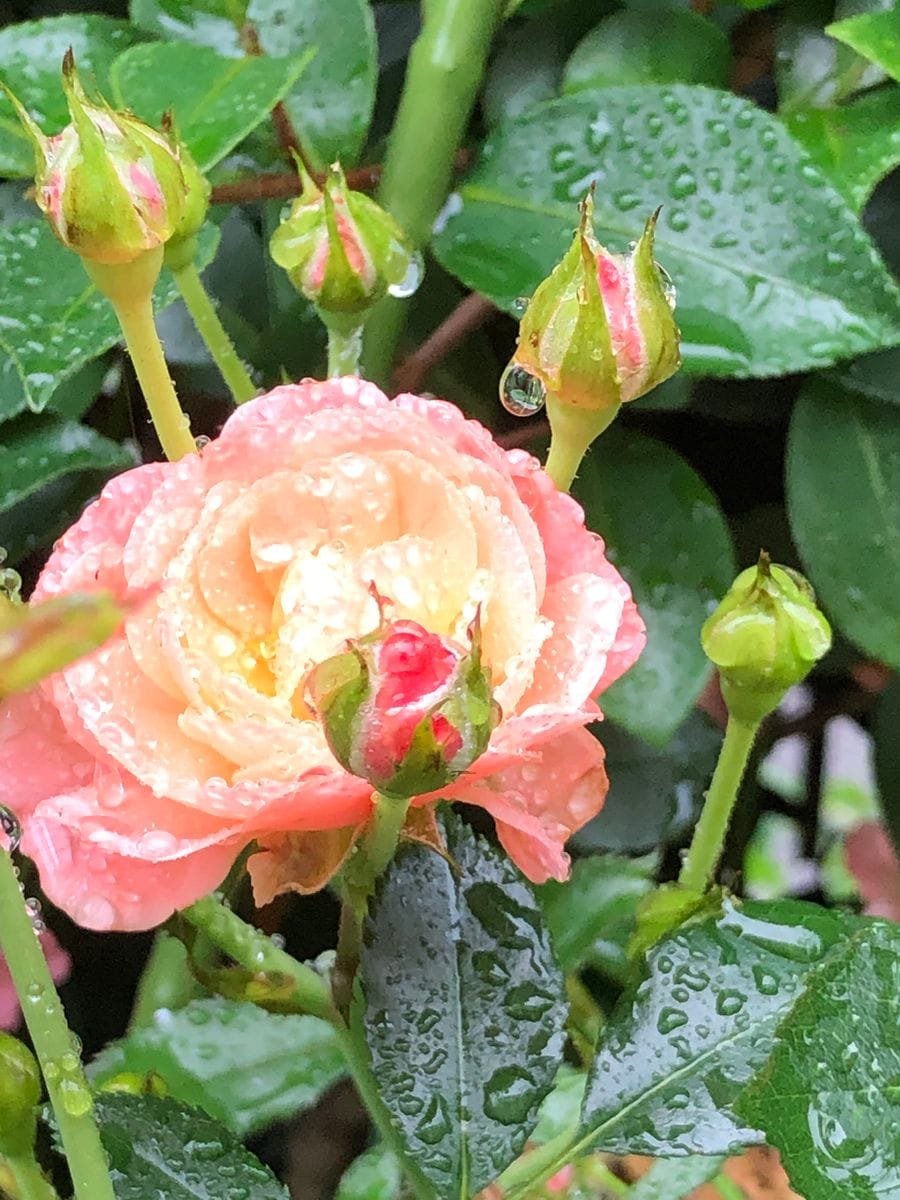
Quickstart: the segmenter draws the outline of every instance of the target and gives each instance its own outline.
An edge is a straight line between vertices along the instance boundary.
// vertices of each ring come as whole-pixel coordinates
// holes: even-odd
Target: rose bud
[[[333,754],[347,770],[370,783],[375,790],[403,799],[439,790],[464,772],[484,751],[499,715],[491,696],[490,681],[482,665],[477,621],[470,630],[472,642],[468,652],[448,638],[429,632],[412,620],[385,621],[379,631],[348,644],[348,649],[312,669],[307,688]]]
[[[636,399],[672,375],[679,368],[679,332],[673,316],[674,288],[654,259],[655,213],[648,221],[641,238],[627,255],[612,254],[599,245],[593,232],[593,198],[590,192],[580,207],[581,219],[570,249],[533,295],[521,320],[517,349],[500,382],[502,404],[515,415],[526,416],[539,410],[545,400],[554,440],[546,469],[561,489],[567,489],[589,444],[613,421],[621,403]]]
[[[801,682],[831,647],[830,625],[816,605],[812,587],[797,571],[770,563],[764,552],[757,565],[742,572],[702,628],[702,644],[707,657],[719,668],[722,693],[732,717],[745,724],[755,724],[776,708],[789,688]]]
[[[8,1033],[0,1032],[0,1157],[31,1158],[37,1127],[37,1107],[40,1101],[42,1089],[40,1072],[33,1054],[23,1043]]]
[[[36,199],[59,240],[86,260],[103,264],[126,264],[167,241],[182,219],[185,203],[185,183],[177,152],[167,137],[126,112],[117,112],[103,102],[90,103],[77,75],[71,49],[63,60],[63,84],[72,121],[61,133],[47,138],[16,98],[5,88],[36,151]]]
[[[183,176],[185,192],[183,214],[165,245],[164,257],[165,265],[175,272],[192,262],[196,252],[196,236],[206,220],[212,187],[201,171],[186,145],[179,139],[171,113],[165,113],[162,120],[163,130],[175,148]]]
[[[270,252],[275,262],[286,270],[294,286],[317,306],[323,318],[363,314],[387,293],[408,294],[416,285],[407,281],[419,271],[419,260],[393,218],[368,196],[349,189],[340,166],[336,162],[330,168],[321,190],[298,162],[303,190],[270,241]]]

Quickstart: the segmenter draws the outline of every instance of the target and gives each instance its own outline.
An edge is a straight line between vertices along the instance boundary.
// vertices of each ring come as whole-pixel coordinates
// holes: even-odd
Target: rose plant
[[[898,931],[871,880],[898,830],[896,550],[898,291],[892,278],[900,106],[894,6],[874,0],[796,4],[429,0],[421,9],[359,0],[140,2],[111,15],[63,13],[0,30],[0,522],[0,908],[0,1194],[15,1200],[261,1200],[310,1195],[326,1156],[337,1165],[322,1192],[342,1200],[538,1200],[549,1197],[678,1200],[706,1183],[721,1200],[750,1200],[724,1160],[767,1141],[800,1200],[880,1200],[898,1193]],[[835,714],[871,730],[882,807],[829,775]],[[804,871],[763,839],[774,818],[802,850]],[[804,737],[805,778],[783,767]],[[632,1185],[631,1155],[654,1160]]]

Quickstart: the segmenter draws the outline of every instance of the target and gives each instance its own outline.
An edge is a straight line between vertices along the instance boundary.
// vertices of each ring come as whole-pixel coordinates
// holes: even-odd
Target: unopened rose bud
[[[831,629],[817,605],[811,587],[797,571],[771,564],[764,553],[758,564],[740,574],[723,600],[704,624],[701,637],[706,656],[719,668],[722,692],[731,716],[746,724],[755,724],[776,708],[789,688],[801,682],[831,647]]]
[[[36,199],[60,241],[88,261],[110,265],[126,264],[167,241],[181,220],[185,204],[185,184],[178,157],[168,138],[128,113],[115,111],[103,102],[89,101],[77,76],[71,49],[63,60],[63,84],[72,121],[60,134],[47,138],[13,94],[6,90],[32,143],[36,160]]]
[[[107,594],[88,594],[74,593],[32,605],[10,605],[0,608],[0,698],[26,689],[43,678],[97,648],[117,629],[123,618],[122,611]]]
[[[472,645],[468,650],[410,620],[387,622],[373,634],[349,645],[347,650],[320,664],[310,675],[308,690],[334,755],[349,772],[368,781],[376,791],[405,799],[441,789],[468,768],[484,751],[498,718],[487,673],[482,665],[477,624],[472,630]]]
[[[162,122],[163,130],[176,151],[184,182],[184,208],[180,219],[165,244],[164,259],[166,265],[174,272],[193,262],[196,252],[196,237],[206,219],[212,188],[185,144],[179,139],[171,113],[165,113]]]
[[[31,1156],[37,1127],[37,1111],[42,1089],[40,1072],[33,1054],[20,1040],[0,1030],[0,1157],[20,1158]]]
[[[400,296],[414,290],[420,262],[393,218],[368,196],[349,189],[339,164],[330,166],[323,188],[319,188],[301,166],[302,192],[271,239],[270,252],[275,262],[286,270],[295,287],[316,305],[323,317],[362,315],[389,291]]]
[[[673,316],[674,288],[654,259],[655,213],[648,221],[642,236],[627,255],[612,254],[597,242],[593,228],[593,199],[590,193],[581,206],[581,220],[571,246],[560,263],[538,287],[523,313],[516,352],[500,384],[504,405],[517,416],[536,410],[548,394],[567,406],[594,412],[616,410],[621,403],[636,399],[672,375],[679,366],[679,333]]]

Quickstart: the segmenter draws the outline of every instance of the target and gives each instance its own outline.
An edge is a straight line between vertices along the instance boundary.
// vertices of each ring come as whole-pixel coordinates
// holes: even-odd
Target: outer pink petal
[[[569,858],[564,849],[567,838],[600,812],[609,784],[603,765],[604,753],[601,744],[586,730],[578,729],[565,734],[542,748],[538,758],[502,771],[475,785],[454,788],[454,798],[482,807],[494,817],[500,841],[516,864],[533,883],[544,883],[550,878],[565,880],[569,873]]]
[[[16,1029],[20,1019],[20,1008],[17,994],[4,959],[0,954],[0,1029]],[[54,982],[62,983],[68,975],[71,967],[71,959],[64,949],[60,946],[52,932],[46,930],[39,938]]]

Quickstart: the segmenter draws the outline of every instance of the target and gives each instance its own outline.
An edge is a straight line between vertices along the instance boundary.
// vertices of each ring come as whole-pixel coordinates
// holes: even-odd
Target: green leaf
[[[576,861],[569,881],[565,883],[550,882],[542,886],[538,891],[557,957],[564,972],[570,974],[585,965],[597,966],[617,978],[622,978],[627,964],[626,949],[635,926],[635,912],[638,901],[653,887],[653,863],[648,861],[639,862],[612,855],[598,855]]]
[[[870,398],[893,404],[900,404],[900,347],[868,355],[841,366],[835,373],[835,378],[852,391],[856,391]]]
[[[598,735],[605,749],[609,789],[602,813],[574,836],[574,846],[581,852],[604,850],[642,852],[682,839],[696,821],[717,759],[722,740],[722,730],[702,712],[694,708],[664,747],[654,746],[607,721],[599,727]]]
[[[89,427],[70,421],[54,419],[37,422],[19,422],[14,430],[6,430],[0,450],[0,514],[5,513],[37,490],[59,477],[81,471],[112,473],[135,465],[136,459],[133,449],[110,440]]]
[[[881,922],[859,932],[808,978],[806,991],[779,1027],[772,1056],[738,1104],[739,1109],[779,1150],[794,1189],[817,1200],[885,1200],[900,1193],[900,1040],[898,1036],[897,1003],[900,986],[900,927]]]
[[[673,1156],[692,1154],[728,1154],[763,1137],[734,1115],[731,1105],[769,1055],[776,1026],[802,990],[810,971],[826,957],[834,946],[858,928],[861,920],[793,900],[768,904],[752,903],[738,909],[727,905],[723,916],[683,927],[650,950],[647,978],[625,993],[602,1033],[584,1101],[580,1150],[593,1146],[606,1151]]]
[[[107,1154],[116,1200],[148,1200],[152,1197],[163,1197],[167,1200],[224,1200],[225,1196],[238,1200],[289,1200],[286,1188],[228,1130],[205,1114],[167,1098],[121,1094],[97,1095],[95,1103],[102,1141]]]
[[[250,0],[246,18],[256,26],[263,51],[274,57],[285,57],[304,52],[308,47],[316,47],[316,56],[285,100],[286,109],[308,153],[320,168],[339,158],[345,167],[355,162],[365,138],[373,108],[377,75],[377,54],[373,11],[367,0],[307,0],[301,5],[292,0]]]
[[[130,0],[129,10],[133,25],[158,37],[182,40],[209,47],[228,56],[242,55],[238,28],[243,18],[242,12],[247,6],[241,0]],[[230,19],[232,12],[237,20]]]
[[[38,413],[49,404],[56,388],[89,361],[104,353],[121,339],[113,309],[88,280],[78,256],[62,247],[43,220],[24,222],[0,230],[0,420],[8,419],[29,408]],[[212,259],[218,242],[218,229],[209,224],[201,231],[198,266],[203,267]],[[155,292],[155,308],[161,309],[179,297],[170,275],[165,270]]]
[[[380,1095],[397,1136],[396,1148],[442,1200],[471,1197],[495,1178],[517,1156],[536,1120],[538,1106],[552,1086],[562,1053],[565,1012],[562,981],[534,894],[506,857],[473,834],[451,813],[445,821],[449,861],[424,845],[403,846],[388,871],[367,918],[361,961],[361,987],[353,1013],[358,1037],[362,1025]]]
[[[786,119],[788,130],[804,147],[817,165],[857,212],[861,210],[876,184],[900,162],[900,88],[888,87],[866,94],[852,102],[833,109],[806,109],[792,112]]]
[[[870,61],[875,63],[896,80],[900,80],[900,10],[896,7],[886,11],[861,14],[826,26],[826,33],[842,42]]]
[[[603,712],[627,730],[655,744],[664,744],[685,719],[711,672],[698,638],[703,621],[734,580],[735,568],[728,527],[711,492],[688,464],[667,446],[624,428],[609,429],[583,464],[572,492],[585,508],[587,524],[607,541],[607,553],[629,583],[647,628],[647,645],[635,666],[602,697]]]
[[[96,82],[100,91],[108,92],[110,67],[114,58],[141,36],[126,22],[98,14],[73,14],[10,25],[0,32],[0,76],[48,134],[56,133],[70,121],[61,82],[61,63],[66,50],[71,46],[78,67],[84,77]],[[34,175],[34,152],[7,97],[0,92],[0,175],[22,177]]]
[[[159,1009],[151,1024],[108,1046],[88,1069],[93,1082],[98,1085],[120,1072],[157,1073],[164,1079],[171,1095],[177,1100],[203,1109],[242,1137],[310,1107],[347,1069],[333,1027],[313,1016],[276,1015],[252,1004],[216,998],[197,1000],[179,1010]]]
[[[574,1127],[578,1120],[587,1080],[586,1073],[563,1063],[560,1067],[553,1088],[541,1105],[538,1122],[528,1140],[539,1144],[551,1141]]]
[[[571,93],[585,89],[618,85],[686,82],[724,87],[727,83],[731,57],[729,42],[724,32],[710,20],[694,12],[661,11],[651,23],[643,12],[620,12],[604,19],[577,45],[565,68],[563,91]]]
[[[847,392],[826,380],[812,380],[805,386],[797,402],[790,427],[787,457],[787,488],[789,515],[794,539],[805,569],[826,611],[845,634],[866,653],[900,669],[900,608],[897,603],[897,581],[900,574],[900,410]]]
[[[660,1159],[628,1190],[628,1200],[679,1200],[716,1176],[725,1160],[722,1156],[705,1156],[693,1155],[676,1159]]]
[[[249,57],[236,60],[222,57],[213,50],[183,42],[145,44],[132,47],[117,59],[110,72],[115,104],[129,108],[153,126],[159,126],[164,112],[172,110],[179,133],[204,173],[224,158],[263,120],[294,85],[311,60],[312,50],[289,58]]]
[[[503,124],[488,141],[478,166],[447,205],[434,245],[438,258],[465,283],[513,313],[516,297],[531,293],[567,249],[577,217],[576,204],[595,181],[597,236],[619,249],[640,235],[645,219],[661,202],[664,206],[656,237],[657,257],[676,282],[684,361],[690,371],[730,376],[770,375],[803,370],[900,342],[898,291],[857,219],[778,121],[741,98],[695,85],[610,88],[576,94],[535,108],[519,120]]]
[[[363,1153],[353,1161],[342,1177],[335,1195],[335,1200],[390,1200],[399,1195],[401,1183],[401,1170],[396,1155],[382,1144],[378,1144]]]

